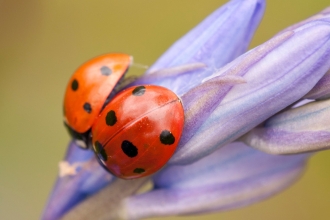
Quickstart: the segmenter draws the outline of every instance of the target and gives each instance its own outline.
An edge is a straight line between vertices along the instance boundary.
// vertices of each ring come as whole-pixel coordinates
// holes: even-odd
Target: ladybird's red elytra
[[[115,53],[113,54],[107,54],[94,58],[80,66],[72,76],[66,88],[64,103],[64,121],[73,131],[79,134],[83,134],[89,131],[99,114],[107,98],[118,82],[123,76],[132,62],[132,57],[126,54]]]
[[[95,58],[82,65],[73,75],[69,81],[66,90],[63,109],[65,126],[78,146],[85,148],[92,147],[102,166],[118,177],[125,179],[132,179],[147,176],[154,173],[163,167],[173,154],[180,140],[184,123],[184,112],[180,98],[173,92],[163,87],[152,85],[144,85],[132,87],[123,91],[110,100],[110,94],[129,67],[132,60],[131,56],[124,54],[107,54]]]
[[[184,111],[181,101],[177,95],[170,90],[163,87],[152,85],[144,85],[129,88],[123,91],[114,97],[108,105],[104,108],[92,127],[92,138],[93,148],[101,163],[112,173],[118,177],[125,179],[130,179],[137,178],[149,175],[157,171],[166,164],[175,151],[180,139],[182,133],[184,122]]]

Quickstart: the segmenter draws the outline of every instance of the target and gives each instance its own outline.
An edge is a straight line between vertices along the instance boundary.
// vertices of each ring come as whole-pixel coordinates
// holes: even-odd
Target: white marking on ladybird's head
[[[86,145],[85,141],[77,139],[74,140],[75,144],[84,149],[87,149],[87,145]]]

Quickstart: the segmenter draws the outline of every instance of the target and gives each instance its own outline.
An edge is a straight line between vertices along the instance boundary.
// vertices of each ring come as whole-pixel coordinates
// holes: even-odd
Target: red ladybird
[[[132,61],[132,57],[125,54],[106,54],[95,58],[85,63],[80,67],[76,71],[72,76],[66,89],[64,101],[64,120],[69,129],[69,131],[80,147],[87,147],[86,144],[88,132],[98,116],[108,97],[115,86],[125,73]]]
[[[182,133],[184,122],[184,111],[181,101],[175,93],[163,87],[151,85],[143,85],[129,88],[123,91],[113,98],[109,104],[103,109],[98,119],[92,127],[92,138],[93,148],[103,165],[112,173],[120,178],[129,179],[137,178],[149,175],[155,172],[165,165],[175,151],[180,139]]]

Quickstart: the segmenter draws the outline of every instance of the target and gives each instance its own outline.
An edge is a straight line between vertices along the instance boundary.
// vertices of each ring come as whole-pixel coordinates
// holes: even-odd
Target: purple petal
[[[161,171],[155,178],[155,189],[150,192],[130,197],[126,201],[125,207],[128,219],[137,219],[156,216],[179,215],[201,213],[222,210],[227,210],[248,205],[266,198],[282,190],[292,184],[299,177],[303,170],[306,160],[309,155],[279,156],[269,155],[248,147],[241,143],[232,143],[195,163],[185,166],[170,166]]]
[[[204,63],[192,63],[190,64],[182,65],[175,67],[162,69],[152,73],[153,74],[144,75],[140,77],[136,80],[129,84],[125,88],[137,85],[149,84],[158,85],[169,88],[174,92],[179,95],[185,93],[187,90],[200,81],[199,77],[203,75],[207,75],[210,73],[210,69],[208,69]],[[184,83],[183,79],[187,77],[192,78],[193,75],[193,80],[185,81]]]
[[[198,70],[191,72],[182,73],[180,76],[169,78],[158,76],[153,79],[152,84],[157,84],[169,88],[180,95],[184,93],[197,84],[205,77],[243,53],[245,52],[252,37],[263,15],[265,4],[264,0],[232,0],[217,10],[196,27],[178,41],[149,69],[147,74],[152,75],[165,68],[169,68],[194,63],[203,63],[209,68],[206,70]],[[145,83],[146,78],[135,81],[134,85]]]
[[[309,99],[325,99],[330,97],[330,69],[327,74],[324,75],[320,80],[314,87],[304,98]],[[296,29],[312,21],[319,20],[330,22],[330,7],[328,7],[315,15],[303,21],[291,26],[280,32],[281,33],[292,30]]]
[[[173,164],[185,164],[193,162],[211,153],[220,147],[236,139],[274,114],[300,99],[309,91],[314,87],[316,83],[320,80],[330,67],[330,22],[314,21],[302,26],[295,30],[282,33],[264,44],[241,56],[221,69],[221,70],[205,80],[205,84],[216,77],[222,77],[228,75],[242,76],[247,82],[247,83],[234,86],[205,122],[198,129],[190,128],[195,133],[189,135],[192,137],[187,143],[181,144],[170,162]]]
[[[209,16],[202,22],[174,44],[171,48],[162,55],[149,70],[149,72],[164,68],[178,66],[183,64],[199,62],[204,63],[210,67],[219,68],[224,64],[229,62],[236,57],[245,52],[257,26],[258,26],[264,11],[265,2],[261,0],[233,0],[224,5]]]
[[[237,76],[227,75],[229,76],[219,77],[214,79],[200,85],[190,90],[182,96],[182,102],[184,103],[185,117],[185,125],[183,134],[180,141],[180,145],[183,145],[189,141],[200,126],[209,116],[223,99],[233,85],[247,82],[241,77]]]
[[[267,120],[263,126],[253,129],[241,139],[247,144],[257,149],[274,154],[290,154],[329,149],[330,147],[330,100],[326,100],[322,101],[312,102],[296,108],[287,110]]]
[[[81,149],[72,142],[71,142],[68,148],[64,164],[68,166],[62,169],[68,170],[61,176],[59,176],[53,190],[43,214],[42,219],[48,220],[59,219],[63,214],[88,196],[93,194],[114,180],[115,178],[101,167],[97,161],[93,152],[88,150]]]

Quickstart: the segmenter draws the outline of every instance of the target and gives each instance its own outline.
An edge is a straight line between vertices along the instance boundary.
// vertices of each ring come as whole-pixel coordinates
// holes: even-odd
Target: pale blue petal
[[[169,166],[163,170],[154,177],[155,183],[155,189],[150,192],[130,197],[125,201],[125,209],[127,212],[128,219],[139,219],[149,217],[176,215],[183,215],[231,209],[248,205],[264,199],[282,190],[294,182],[302,173],[308,154],[289,156],[276,156],[266,154],[248,147],[241,143],[232,143],[195,163],[184,166]]]
[[[247,144],[257,149],[274,154],[293,154],[314,151],[328,149],[330,148],[330,100],[326,100],[322,101],[312,102],[296,108],[287,110],[269,119],[261,126],[253,129],[242,138]]]
[[[213,152],[218,148],[238,138],[268,118],[301,98],[314,87],[317,82],[321,79],[330,67],[330,23],[321,21],[315,21],[306,24],[293,31],[284,32],[262,45],[243,55],[227,65],[207,79],[206,78],[205,83],[227,75],[232,75],[241,76],[248,82],[243,84],[235,85],[224,98],[218,106],[199,128],[193,134],[189,134],[192,138],[186,143],[180,144],[178,149],[170,161],[171,164],[185,164],[193,162]],[[191,127],[190,130],[195,131]]]

